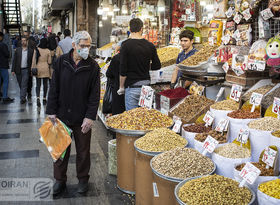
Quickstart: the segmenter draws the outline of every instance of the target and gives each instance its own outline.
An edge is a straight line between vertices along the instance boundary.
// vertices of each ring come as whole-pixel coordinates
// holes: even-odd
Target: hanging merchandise
[[[227,10],[228,1],[226,0],[215,0],[214,5],[214,18],[226,18],[226,15],[225,14]]]
[[[234,21],[231,21],[226,23],[224,36],[225,41],[223,41],[225,45],[230,44],[230,45],[234,45],[236,44],[236,40],[233,37],[234,33],[236,28],[235,23]]]
[[[280,0],[269,0],[269,6],[267,7],[271,8],[271,10],[275,17],[280,17]]]
[[[264,40],[258,40],[260,41],[256,41],[252,46],[249,52],[248,61],[248,69],[251,70],[260,71],[264,71],[266,63],[265,58],[266,53],[265,48],[267,44],[268,43]]]
[[[223,22],[221,21],[215,20],[211,20],[210,22],[210,26],[208,36],[208,40],[209,44],[213,46],[216,45],[221,45],[221,41],[223,29]]]
[[[266,53],[267,65],[271,67],[271,76],[275,76],[279,75],[280,71],[280,37],[278,33],[276,36],[270,39],[269,40],[266,47]]]
[[[252,40],[252,36],[251,32],[252,32],[251,24],[242,24],[237,26],[237,30],[238,34],[236,40],[236,45],[241,46],[250,46]]]
[[[181,1],[180,0],[176,0],[173,2],[172,17],[172,26],[173,28],[177,27],[182,28],[184,26],[184,22],[180,20],[182,15],[184,14],[185,10],[184,10],[180,7],[181,3]]]

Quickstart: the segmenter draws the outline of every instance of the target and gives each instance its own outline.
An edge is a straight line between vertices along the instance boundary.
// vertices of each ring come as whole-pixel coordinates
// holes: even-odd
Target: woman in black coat
[[[106,73],[106,77],[111,79],[112,87],[113,87],[112,92],[112,115],[114,115],[122,113],[125,111],[125,102],[124,95],[118,95],[117,90],[118,92],[119,86],[119,81],[120,63],[120,54],[118,54],[113,57]]]

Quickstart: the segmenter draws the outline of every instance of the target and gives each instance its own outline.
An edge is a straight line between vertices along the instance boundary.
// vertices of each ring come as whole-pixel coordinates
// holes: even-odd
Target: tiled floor
[[[38,129],[44,121],[45,115],[45,107],[37,108],[34,96],[31,102],[24,105],[19,104],[19,90],[15,78],[11,76],[10,79],[9,96],[15,98],[15,102],[7,105],[0,103],[0,178],[32,178],[43,177],[52,178],[53,175],[52,160],[47,150],[43,144],[39,142],[39,138]],[[49,202],[1,202],[0,198],[0,204],[57,204],[61,205],[66,204],[70,204],[117,205],[127,205],[132,204],[130,196],[122,193],[116,187],[116,177],[107,174],[107,142],[111,139],[101,122],[96,121],[93,129],[93,133],[91,143],[91,151],[90,190],[86,196],[79,196],[75,193],[77,181],[75,167],[75,146],[72,145],[71,155],[68,168],[68,192],[62,198]],[[33,97],[35,94],[33,86]]]

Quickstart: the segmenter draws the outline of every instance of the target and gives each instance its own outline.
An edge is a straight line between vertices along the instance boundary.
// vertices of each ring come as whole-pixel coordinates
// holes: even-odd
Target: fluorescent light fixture
[[[164,0],[159,0],[157,4],[158,10],[160,12],[166,11],[165,10],[165,4]]]

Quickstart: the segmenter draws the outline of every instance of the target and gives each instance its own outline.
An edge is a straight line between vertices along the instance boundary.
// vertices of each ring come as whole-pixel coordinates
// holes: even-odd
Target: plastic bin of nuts
[[[193,179],[187,179],[179,183],[176,187],[174,191],[175,196],[177,201],[180,205],[192,205],[221,204],[232,205],[245,204],[249,204],[249,205],[253,204],[256,198],[255,194],[250,188],[246,187],[239,187],[239,183],[236,181],[226,177],[217,175],[211,175],[207,176],[200,177]]]
[[[189,95],[181,101],[170,110],[169,115],[171,117],[176,116],[180,118],[182,120],[183,124],[194,123],[199,116],[209,110],[209,108],[214,102],[214,101],[209,99],[204,96],[193,95]]]

